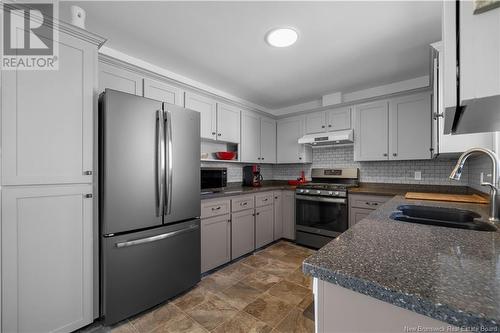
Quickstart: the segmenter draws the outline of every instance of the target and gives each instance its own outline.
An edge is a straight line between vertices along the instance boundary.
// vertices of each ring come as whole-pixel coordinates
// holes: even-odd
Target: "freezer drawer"
[[[101,309],[105,325],[112,324],[152,307],[190,288],[200,281],[200,221],[197,219],[149,230],[112,237],[102,238],[102,267],[101,271],[102,299]]]

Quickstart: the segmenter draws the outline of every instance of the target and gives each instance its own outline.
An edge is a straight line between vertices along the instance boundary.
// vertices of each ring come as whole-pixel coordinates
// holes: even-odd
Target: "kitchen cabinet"
[[[378,101],[355,106],[354,161],[406,160],[431,159],[431,96],[428,92],[424,93],[400,96],[389,100]]]
[[[208,271],[226,263],[231,260],[231,222],[230,215],[228,214],[214,217],[202,219],[201,222],[201,269],[202,273]]]
[[[306,134],[310,134],[317,133],[333,131],[351,129],[351,107],[344,107],[330,110],[317,112],[306,115]]]
[[[389,160],[406,160],[431,159],[431,95],[428,93],[419,94],[399,97],[389,100]]]
[[[216,121],[217,104],[216,101],[210,98],[189,92],[185,92],[185,107],[196,111],[200,112],[200,121],[201,133],[200,131],[201,138],[208,139],[216,140],[217,136],[216,127],[217,126]]]
[[[355,107],[354,116],[355,120],[354,141],[354,161],[365,161],[388,160],[389,121],[388,123],[389,111],[388,102],[385,100],[359,105]]]
[[[109,64],[104,62],[104,59],[101,58],[99,62],[99,69],[98,80],[99,84],[98,91],[99,95],[107,88],[141,96],[143,93],[143,77],[139,74],[123,68]]]
[[[452,27],[446,25],[446,29],[452,29],[452,32],[443,30],[443,35],[444,41],[431,44],[435,51],[435,57],[430,61],[433,61],[433,100],[432,133],[432,147],[434,156],[454,156],[474,147],[481,147],[490,149],[494,149],[494,133],[487,133],[463,134],[458,135],[444,134],[444,124],[446,119],[445,108],[445,103],[448,107],[456,104],[455,75],[455,71],[453,66],[453,71],[445,67],[445,56],[452,52],[452,57],[455,55],[455,49],[444,48],[445,40],[449,43],[450,33],[454,36],[454,22]],[[454,14],[454,2],[444,2],[445,8],[451,5]],[[445,11],[443,18],[447,21],[449,13]],[[447,57],[447,61],[454,62],[454,58]],[[448,7],[447,11],[451,10]],[[455,43],[454,38],[452,43]]]
[[[255,163],[276,163],[276,122],[272,119],[261,116],[255,112],[247,111],[243,111],[241,118],[241,137],[240,154],[242,162]]]
[[[2,93],[1,103],[2,185],[54,184],[61,183],[92,183],[93,157],[93,116],[97,50],[96,46],[84,40],[78,39],[61,32],[59,47],[59,69],[34,71],[18,70],[2,71],[1,85]]]
[[[354,194],[348,194],[349,212],[349,227],[351,227],[364,218],[379,207],[392,198],[392,196],[380,195]]]
[[[254,209],[249,209],[233,213],[232,212],[231,221],[231,249],[232,247],[231,255],[231,259],[235,259],[240,257],[255,250],[255,214]]]
[[[274,211],[273,206],[271,201],[269,205],[261,207],[257,207],[255,210],[255,247],[259,248],[266,245],[270,243],[274,240]]]
[[[143,96],[149,98],[180,106],[184,106],[183,95],[184,95],[182,89],[173,85],[160,81],[147,78],[143,78]]]
[[[233,106],[227,104],[221,103],[217,103],[217,140],[234,143],[240,143],[240,124],[241,110]]]
[[[357,208],[350,208],[349,213],[349,227],[351,227],[369,215],[373,210],[369,209]]]
[[[275,191],[274,194],[274,240],[282,239],[283,235],[283,206],[282,191]]]
[[[2,188],[2,232],[1,236],[2,248],[1,256],[2,274],[2,332],[70,332],[91,323],[93,319],[93,259],[92,198],[86,198],[92,191],[92,184],[80,185],[52,185],[23,187],[9,186]]]
[[[297,140],[305,134],[305,116],[300,116],[298,117],[291,117],[278,120],[277,125],[277,163],[312,163],[312,149],[310,146],[299,144]]]
[[[283,218],[283,238],[286,238],[290,240],[295,240],[295,191],[282,191],[282,200],[283,208],[282,212]]]

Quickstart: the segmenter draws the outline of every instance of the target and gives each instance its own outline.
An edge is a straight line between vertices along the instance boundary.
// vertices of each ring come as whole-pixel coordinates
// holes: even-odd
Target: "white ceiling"
[[[113,2],[72,2],[87,10],[87,29],[108,38],[106,45],[169,70],[270,109],[280,108],[316,99],[325,94],[338,91],[348,92],[424,75],[428,72],[428,44],[441,39],[441,5],[440,1],[388,2],[370,1],[358,2]],[[291,26],[299,31],[299,42],[288,48],[272,48],[265,43],[264,36],[272,27]],[[67,3],[61,7],[61,17],[65,17],[69,11]]]

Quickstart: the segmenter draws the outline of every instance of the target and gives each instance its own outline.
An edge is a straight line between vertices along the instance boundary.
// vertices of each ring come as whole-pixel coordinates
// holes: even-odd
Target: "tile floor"
[[[209,332],[222,333],[248,333],[271,332],[275,333],[314,332],[314,324],[309,306],[313,303],[311,278],[303,275],[301,268],[301,262],[315,251],[285,241],[281,241],[221,269],[205,277],[195,288],[173,300],[121,323],[111,328],[91,330],[92,333],[107,331],[122,333],[168,332],[173,333],[182,332],[205,333]]]

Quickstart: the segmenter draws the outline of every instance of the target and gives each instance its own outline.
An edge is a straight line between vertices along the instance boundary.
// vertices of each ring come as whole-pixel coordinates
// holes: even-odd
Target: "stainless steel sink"
[[[481,215],[471,211],[452,208],[445,208],[428,206],[408,205],[402,205],[397,207],[398,211],[391,214],[389,218],[400,221],[446,227],[485,231],[496,231],[497,229],[493,224],[477,219],[481,217]]]

